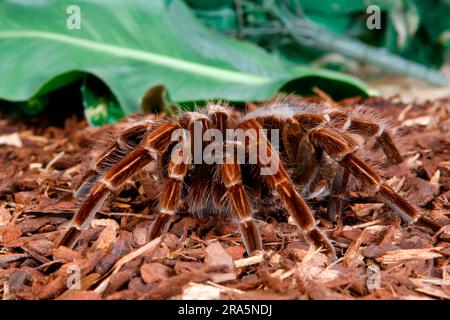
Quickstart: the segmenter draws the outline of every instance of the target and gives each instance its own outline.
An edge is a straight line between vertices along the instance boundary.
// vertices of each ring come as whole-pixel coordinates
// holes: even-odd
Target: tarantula
[[[229,107],[210,103],[202,111],[181,113],[176,120],[143,118],[129,125],[97,158],[93,166],[85,175],[76,195],[84,199],[60,244],[70,247],[74,245],[81,231],[86,229],[106,198],[121,187],[128,179],[151,162],[159,161],[158,167],[164,184],[159,203],[158,213],[149,231],[149,240],[166,233],[182,201],[187,203],[191,212],[208,215],[227,214],[237,221],[246,250],[249,254],[262,248],[261,237],[253,216],[255,211],[268,199],[277,199],[290,215],[312,245],[326,248],[331,256],[335,257],[334,247],[324,233],[316,227],[314,215],[303,198],[330,197],[328,212],[332,219],[340,212],[350,176],[361,184],[363,189],[374,193],[409,224],[418,220],[418,211],[390,187],[375,170],[357,155],[370,138],[382,150],[390,163],[400,163],[402,158],[383,122],[358,111],[345,112],[341,109],[328,107],[296,99],[288,99],[283,101],[275,101],[244,115]],[[198,161],[193,155],[197,151],[206,156]],[[227,138],[221,141],[213,136],[219,132]],[[274,144],[277,137],[281,137],[277,149]],[[245,156],[239,159],[235,156],[239,152]],[[211,128],[215,134],[207,134]],[[198,140],[198,131],[203,135]],[[226,135],[230,132],[239,134]]]

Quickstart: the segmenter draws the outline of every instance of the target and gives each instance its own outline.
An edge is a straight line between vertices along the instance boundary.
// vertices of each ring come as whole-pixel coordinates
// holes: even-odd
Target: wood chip
[[[18,133],[11,133],[13,134],[9,134],[0,136],[0,145],[5,145],[17,147],[17,148],[21,148],[23,145],[22,141]]]
[[[50,169],[53,165],[54,164],[64,156],[65,152],[63,151],[54,156],[52,160],[47,164],[44,170],[46,171],[50,170]]]
[[[107,249],[111,246],[111,244],[117,240],[117,233],[120,226],[115,220],[111,219],[94,219],[91,223],[92,227],[99,226],[105,226],[100,235],[93,245],[93,248],[98,250]]]
[[[234,266],[232,258],[219,242],[215,241],[207,245],[206,251],[206,257],[205,261],[207,265],[211,268],[223,268],[227,272],[234,272]]]
[[[234,264],[236,268],[240,268],[252,265],[258,264],[264,261],[264,254],[258,254],[247,258],[236,260],[235,259]]]
[[[56,300],[101,300],[101,296],[96,292],[95,291],[81,290],[69,290],[63,295],[65,296],[61,296]]]
[[[106,278],[99,284],[95,290],[97,293],[102,294],[106,289],[109,283],[111,276],[119,271],[122,266],[127,263],[144,254],[156,249],[161,243],[161,236],[153,240],[140,248],[130,253],[118,260],[113,268],[113,270],[110,275]]]
[[[432,117],[430,116],[421,116],[423,117],[419,117],[412,119],[410,119],[403,121],[402,126],[412,126],[416,125],[423,126],[427,126],[431,124],[432,122]]]
[[[213,274],[211,277],[211,281],[215,283],[221,283],[229,281],[236,280],[237,278],[237,277],[236,273],[232,272],[228,273],[221,273]]]
[[[26,258],[30,255],[26,254],[3,254],[1,255],[0,256],[0,266],[4,264]]]
[[[181,299],[184,300],[220,300],[220,295],[224,290],[214,286],[196,283],[191,283],[183,289],[183,293]]]
[[[428,248],[424,249],[407,249],[403,250],[403,249],[398,250],[388,251],[382,256],[376,259],[380,262],[385,264],[396,263],[402,261],[413,259],[418,259],[427,260],[435,258],[442,257],[442,254],[438,252],[443,248]]]
[[[140,272],[141,276],[145,283],[149,283],[161,281],[168,278],[169,277],[171,272],[171,268],[168,267],[159,263],[145,263],[147,264],[143,264],[140,268]]]
[[[414,290],[419,292],[424,293],[431,296],[437,297],[443,299],[450,300],[450,295],[441,289],[435,287],[427,286],[423,286],[421,287],[415,288]]]

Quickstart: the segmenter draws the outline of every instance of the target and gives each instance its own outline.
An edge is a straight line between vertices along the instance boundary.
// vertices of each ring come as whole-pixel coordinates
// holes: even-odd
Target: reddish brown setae
[[[328,214],[333,221],[342,209],[350,178],[357,180],[363,189],[376,195],[409,224],[418,220],[418,211],[393,190],[382,178],[378,172],[357,155],[369,140],[384,152],[389,163],[394,164],[401,162],[402,158],[383,122],[361,113],[346,112],[336,108],[329,108],[295,99],[290,99],[283,101],[275,101],[244,115],[226,106],[211,104],[199,112],[188,112],[180,114],[176,120],[165,119],[155,120],[144,118],[133,123],[119,135],[114,143],[108,146],[85,176],[77,194],[83,201],[60,245],[73,246],[82,230],[87,228],[102,204],[110,194],[121,188],[125,181],[153,161],[158,161],[163,188],[159,203],[158,213],[149,232],[149,240],[167,232],[181,202],[187,203],[191,212],[207,215],[224,214],[233,217],[239,227],[247,252],[251,253],[263,247],[257,224],[253,217],[265,199],[270,198],[278,202],[293,219],[312,245],[325,248],[331,256],[335,258],[335,251],[327,236],[316,226],[313,214],[305,200],[320,197],[329,197]],[[217,134],[222,134],[223,141],[217,139]],[[202,156],[201,161],[195,157],[198,153]]]

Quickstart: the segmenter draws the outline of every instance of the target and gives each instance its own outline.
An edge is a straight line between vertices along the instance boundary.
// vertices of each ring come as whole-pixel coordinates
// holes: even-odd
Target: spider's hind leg
[[[381,148],[388,162],[393,165],[403,162],[403,158],[395,144],[390,133],[382,122],[370,119],[362,118],[352,118],[342,111],[335,111],[328,113],[331,124],[336,126],[343,131],[359,135],[366,139],[374,137],[376,142],[376,147]]]
[[[326,153],[354,176],[365,188],[374,192],[405,221],[409,223],[413,223],[418,220],[419,215],[418,211],[389,186],[374,169],[356,156],[343,135],[331,129],[324,128],[315,130],[310,133],[310,138],[313,144],[318,148],[322,148]]]
[[[338,167],[335,175],[333,179],[331,188],[331,192],[329,196],[330,199],[328,204],[327,213],[328,218],[335,223],[337,219],[342,213],[344,202],[344,198],[347,192],[349,180],[349,174],[348,170],[342,167]]]
[[[326,191],[330,192],[330,199],[327,211],[328,216],[332,221],[336,221],[336,217],[340,215],[343,205],[343,197],[347,190],[348,178],[348,172],[344,169],[339,168],[334,177],[325,177],[321,178],[320,172],[325,164],[323,162],[328,159],[323,154],[322,149],[317,149],[311,142],[307,133],[312,129],[325,122],[324,116],[316,114],[299,114],[286,120],[282,135],[284,144],[291,161],[295,163],[295,168],[293,174],[293,179],[297,187],[304,189],[309,189],[309,197],[312,198],[322,195]],[[319,182],[316,178],[320,178]]]
[[[415,223],[419,217],[419,212],[402,197],[391,188],[380,176],[376,171],[352,153],[349,153],[338,162],[343,166],[353,175],[366,186],[366,187],[375,191],[378,197],[396,212],[402,219],[408,223]]]
[[[322,150],[316,150],[311,143],[307,134],[308,130],[321,124],[324,120],[323,116],[316,114],[298,114],[293,117],[286,119],[281,129],[282,131],[282,139],[290,162],[294,164],[294,169],[292,178],[296,185],[296,186],[304,189],[309,187],[318,174],[322,159]]]

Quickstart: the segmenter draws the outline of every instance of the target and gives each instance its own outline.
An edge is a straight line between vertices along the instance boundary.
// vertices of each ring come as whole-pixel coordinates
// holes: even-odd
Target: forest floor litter
[[[0,298],[4,300],[19,299],[450,299],[450,98],[418,103],[405,104],[394,98],[347,99],[338,103],[347,109],[361,103],[376,110],[398,127],[401,134],[399,140],[405,161],[398,165],[384,168],[383,177],[411,203],[421,208],[423,216],[416,225],[406,225],[391,211],[373,197],[353,192],[338,223],[333,223],[326,218],[326,200],[309,202],[315,211],[320,228],[328,234],[338,252],[338,261],[330,262],[325,254],[310,248],[295,225],[291,224],[286,214],[258,217],[265,250],[248,257],[235,225],[228,220],[199,218],[186,213],[180,213],[166,236],[147,243],[146,236],[155,212],[159,180],[150,167],[129,180],[121,191],[108,199],[74,250],[56,246],[79,204],[73,197],[73,192],[87,168],[93,138],[99,140],[109,130],[116,130],[120,125],[97,128],[88,127],[83,119],[69,118],[61,128],[40,117],[17,121],[0,115]]]

